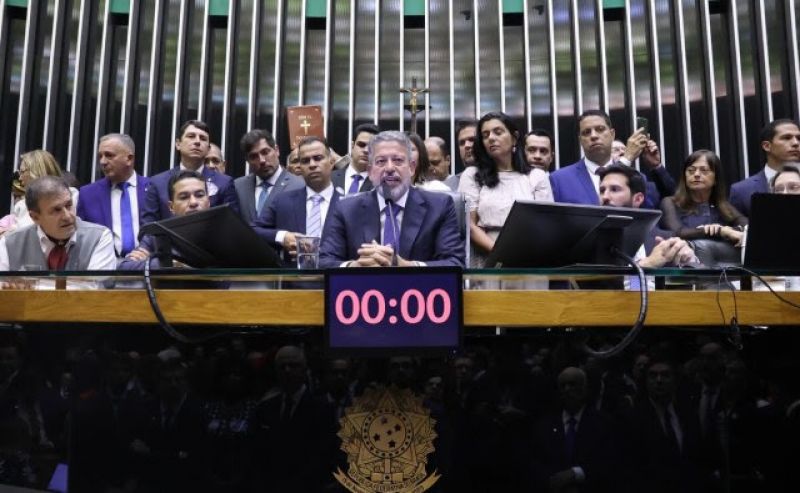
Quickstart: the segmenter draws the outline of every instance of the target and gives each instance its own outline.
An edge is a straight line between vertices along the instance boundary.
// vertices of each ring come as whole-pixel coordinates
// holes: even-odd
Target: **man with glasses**
[[[340,201],[327,219],[323,233],[320,255],[320,267],[363,267],[439,265],[464,266],[464,245],[459,233],[455,207],[449,195],[421,190],[410,186],[416,165],[411,156],[411,143],[403,132],[389,131],[377,134],[369,143],[368,175],[374,190]]]

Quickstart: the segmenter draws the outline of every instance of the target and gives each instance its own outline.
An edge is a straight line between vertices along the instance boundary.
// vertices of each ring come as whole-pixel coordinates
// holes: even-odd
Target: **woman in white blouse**
[[[548,176],[540,169],[529,166],[524,159],[522,135],[511,118],[502,112],[491,112],[484,115],[478,122],[477,135],[473,150],[477,165],[467,168],[462,174],[458,190],[464,193],[470,205],[471,237],[474,250],[471,256],[471,267],[483,267],[485,259],[494,246],[494,243],[516,200],[534,200],[548,202],[554,201]]]

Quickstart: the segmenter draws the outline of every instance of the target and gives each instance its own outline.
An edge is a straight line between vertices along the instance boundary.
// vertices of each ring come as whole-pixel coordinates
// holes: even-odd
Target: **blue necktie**
[[[360,180],[364,177],[358,174],[354,174],[356,175],[353,175],[353,179],[349,188],[347,195],[358,193],[359,189],[359,184]]]
[[[402,207],[387,200],[384,209],[385,216],[383,238],[383,244],[392,246],[396,255],[398,254],[399,242],[398,243],[400,233],[399,226],[396,219]]]
[[[321,203],[324,199],[321,195],[316,194],[309,198],[312,202],[312,206],[306,221],[306,235],[312,237],[320,237],[322,228],[321,221]]]
[[[269,188],[273,185],[266,180],[262,181],[260,186],[262,189],[262,191],[258,198],[257,206],[256,210],[258,215],[260,216],[270,191]]]
[[[135,248],[135,239],[130,198],[128,191],[129,182],[122,182],[117,185],[121,191],[120,207],[121,229],[121,233],[122,247],[121,256],[125,256]]]

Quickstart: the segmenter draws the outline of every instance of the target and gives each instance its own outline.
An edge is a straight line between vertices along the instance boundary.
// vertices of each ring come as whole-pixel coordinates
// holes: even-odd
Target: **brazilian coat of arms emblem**
[[[341,449],[346,453],[349,466],[347,473],[338,468],[333,475],[351,493],[421,493],[431,488],[441,476],[435,471],[428,476],[426,469],[428,455],[434,451],[433,440],[437,435],[434,430],[435,420],[430,417],[430,412],[422,404],[422,400],[407,389],[391,387],[367,391],[348,408],[340,421],[340,430],[338,435],[342,440]]]

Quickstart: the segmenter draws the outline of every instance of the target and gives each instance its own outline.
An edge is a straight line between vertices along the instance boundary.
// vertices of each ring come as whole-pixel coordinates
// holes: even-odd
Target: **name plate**
[[[333,269],[326,272],[325,307],[325,339],[329,351],[351,354],[375,353],[380,354],[395,354],[399,350],[411,353],[444,352],[455,350],[460,346],[463,323],[462,294],[462,274],[459,268],[367,268]]]

